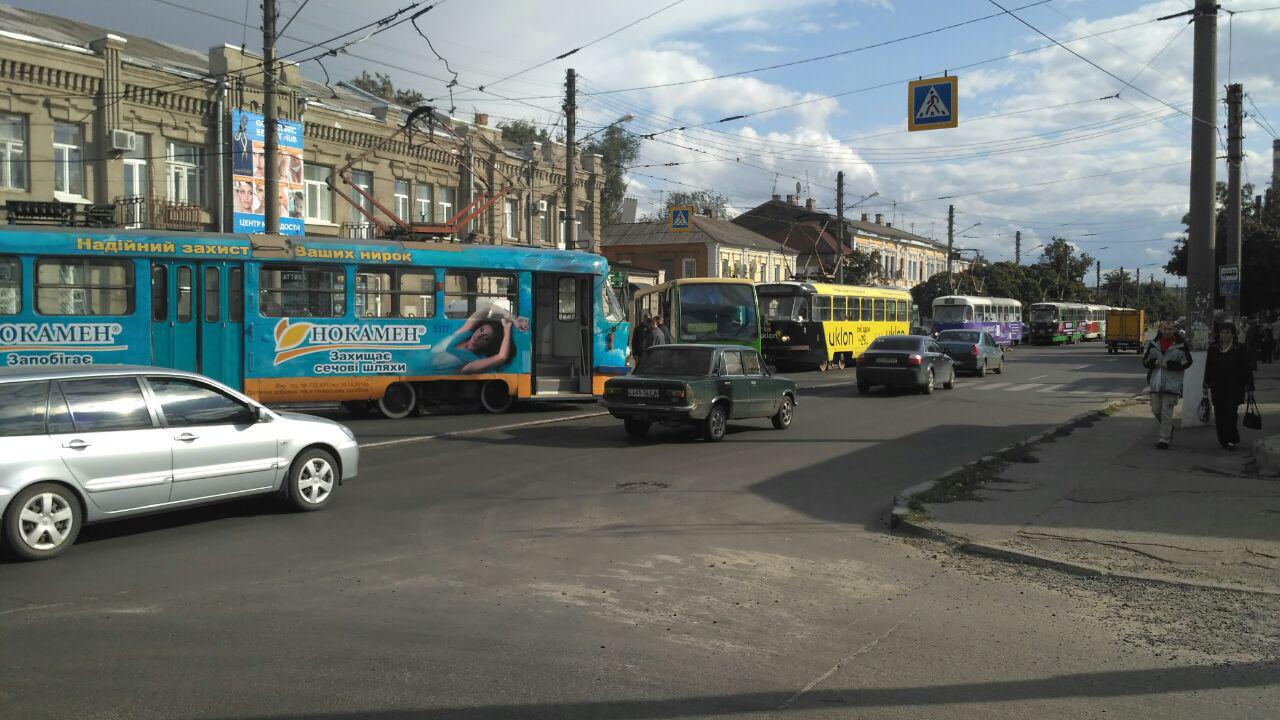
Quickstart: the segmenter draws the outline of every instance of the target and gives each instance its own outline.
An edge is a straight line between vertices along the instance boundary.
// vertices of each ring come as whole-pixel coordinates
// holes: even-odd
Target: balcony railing
[[[114,203],[116,212],[116,222],[119,226],[132,228],[179,231],[204,231],[203,208],[198,205],[160,198],[150,198],[135,196],[116,199]]]
[[[349,223],[342,223],[340,229],[340,237],[346,239],[356,239],[360,240],[377,239],[381,239],[382,235],[378,227],[371,223]]]
[[[111,205],[103,205],[64,203],[56,201],[18,201],[10,200],[5,203],[6,219],[8,224],[21,225],[47,225],[89,227],[113,227],[115,223],[115,211]]]

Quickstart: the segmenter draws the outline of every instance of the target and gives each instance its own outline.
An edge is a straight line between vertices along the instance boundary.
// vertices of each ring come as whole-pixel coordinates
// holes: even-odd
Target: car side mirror
[[[264,410],[263,406],[255,405],[252,408],[252,412],[255,423],[270,422],[272,421],[272,416]]]

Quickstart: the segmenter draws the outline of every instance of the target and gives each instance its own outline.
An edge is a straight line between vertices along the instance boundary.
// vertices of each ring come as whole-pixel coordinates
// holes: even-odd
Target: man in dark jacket
[[[1211,347],[1207,354],[1204,378],[1204,389],[1212,402],[1218,439],[1224,449],[1233,450],[1240,441],[1238,425],[1238,409],[1245,399],[1246,393],[1253,391],[1253,377],[1250,359],[1245,349],[1239,345],[1234,325],[1226,324],[1220,329],[1218,342]]]

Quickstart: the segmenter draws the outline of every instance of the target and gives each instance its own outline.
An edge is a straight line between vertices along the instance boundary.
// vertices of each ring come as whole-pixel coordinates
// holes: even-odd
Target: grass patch
[[[925,513],[924,504],[973,500],[977,499],[976,491],[985,484],[998,478],[1008,464],[1005,460],[997,458],[986,458],[941,478],[929,489],[912,497],[908,504],[909,509],[917,513]]]
[[[1022,463],[1026,464],[1035,463],[1039,463],[1040,459],[1033,453],[1030,446],[1022,443],[1011,448],[1000,455],[1001,459],[1011,463]]]

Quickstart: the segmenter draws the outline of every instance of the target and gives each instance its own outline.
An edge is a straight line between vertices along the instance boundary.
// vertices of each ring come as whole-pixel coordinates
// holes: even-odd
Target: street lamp
[[[582,143],[588,138],[598,133],[618,125],[635,120],[635,114],[629,113],[606,125],[578,139],[577,143]]]

